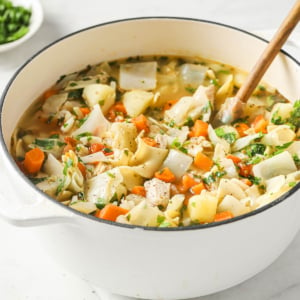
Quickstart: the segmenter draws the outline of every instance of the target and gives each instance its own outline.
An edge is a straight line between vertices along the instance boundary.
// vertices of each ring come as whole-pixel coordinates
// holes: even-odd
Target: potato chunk
[[[209,192],[205,190],[204,189],[200,195],[196,195],[192,197],[189,199],[188,210],[190,217],[190,218],[192,222],[196,222],[205,223],[214,221],[214,218],[216,213],[218,201],[216,197],[210,192]]]
[[[105,114],[106,114],[109,108],[114,104],[116,95],[115,90],[115,89],[108,85],[102,84],[90,84],[84,88],[83,93],[82,95],[88,106],[92,108],[94,105],[99,104],[104,115]]]
[[[148,92],[141,90],[133,90],[125,93],[123,97],[123,102],[127,112],[129,116],[134,117],[135,117],[141,114],[149,107],[153,100],[154,95],[152,92]]]

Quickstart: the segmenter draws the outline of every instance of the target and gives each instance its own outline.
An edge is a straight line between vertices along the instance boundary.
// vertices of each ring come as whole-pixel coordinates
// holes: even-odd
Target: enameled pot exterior
[[[22,174],[18,171],[8,153],[10,138],[16,123],[30,103],[62,75],[78,70],[89,64],[136,55],[159,54],[196,55],[222,62],[247,70],[254,64],[265,45],[264,41],[242,31],[225,26],[204,21],[172,18],[143,18],[110,23],[93,27],[66,37],[40,52],[17,72],[4,93],[1,111],[1,156],[9,178],[14,178],[14,186],[21,187],[17,189],[12,188],[8,199],[26,200],[30,211],[34,206],[35,201],[39,203],[37,213],[44,213],[46,204],[51,206],[46,214],[54,215],[58,219],[51,219],[51,224],[39,227],[35,228],[36,233],[45,248],[59,263],[79,276],[98,286],[123,295],[152,299],[179,299],[195,297],[216,292],[239,283],[254,275],[274,261],[287,246],[298,231],[300,220],[298,216],[300,211],[299,192],[296,186],[289,194],[265,208],[233,221],[225,221],[222,225],[177,229],[156,229],[135,228],[108,223],[79,213],[74,213],[36,190]],[[293,101],[300,98],[300,65],[287,55],[281,53],[275,60],[264,79],[277,88],[282,94]],[[32,225],[41,223],[32,217]],[[23,223],[19,220],[20,225],[26,225],[26,218]]]

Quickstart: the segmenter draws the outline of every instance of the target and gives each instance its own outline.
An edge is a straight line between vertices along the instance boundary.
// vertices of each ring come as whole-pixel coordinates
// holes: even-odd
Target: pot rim
[[[170,20],[189,21],[201,23],[205,23],[227,28],[244,33],[262,41],[267,44],[267,40],[255,34],[240,28],[230,25],[209,20],[193,18],[172,16],[146,16],[142,17],[138,17],[119,19],[106,22],[86,27],[67,34],[55,40],[42,48],[34,54],[20,66],[7,83],[0,98],[0,144],[6,157],[15,171],[19,174],[22,180],[42,196],[63,208],[68,210],[80,217],[84,217],[90,220],[123,228],[134,229],[141,229],[151,231],[164,231],[175,232],[179,231],[207,229],[243,220],[270,209],[283,201],[300,189],[300,181],[288,191],[272,202],[250,212],[224,221],[177,227],[152,227],[126,224],[100,219],[88,214],[84,214],[65,205],[38,189],[23,173],[18,167],[9,152],[4,141],[2,126],[2,112],[5,98],[12,84],[18,75],[30,62],[52,46],[71,37],[94,28],[105,26],[117,23],[128,22],[132,22],[142,20]],[[284,50],[279,51],[300,66],[300,62]]]

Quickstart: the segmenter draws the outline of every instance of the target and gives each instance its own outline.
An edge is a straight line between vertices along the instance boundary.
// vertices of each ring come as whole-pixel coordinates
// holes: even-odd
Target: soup
[[[19,167],[40,190],[75,210],[106,220],[141,226],[168,227],[187,226],[223,221],[248,213],[273,201],[297,184],[300,179],[300,100],[291,103],[265,82],[259,85],[245,106],[241,116],[228,125],[214,126],[214,117],[226,99],[234,96],[245,79],[246,73],[231,66],[196,57],[158,56],[147,56],[100,63],[71,74],[61,76],[54,85],[35,101],[21,119],[12,137],[11,152]]]

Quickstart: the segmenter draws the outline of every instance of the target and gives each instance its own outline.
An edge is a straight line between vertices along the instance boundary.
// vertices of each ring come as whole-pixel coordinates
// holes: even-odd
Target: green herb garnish
[[[39,177],[33,178],[35,177],[29,177],[30,181],[34,184],[36,185],[37,184],[46,180],[48,178],[46,177]]]
[[[106,204],[106,200],[103,198],[98,197],[95,203],[95,204],[98,209],[102,209],[104,208]]]
[[[251,144],[245,148],[245,151],[247,155],[251,158],[259,154],[262,155],[263,155],[266,149],[266,146],[263,144],[257,143],[253,143],[255,144]]]
[[[171,144],[170,147],[174,149],[176,149],[186,154],[188,153],[188,151],[184,146],[184,144],[179,142],[178,138],[175,138]]]
[[[297,154],[293,154],[293,159],[295,163],[299,168],[300,165],[300,159],[298,155]]]
[[[281,125],[285,123],[285,122],[279,114],[279,113],[277,110],[273,115],[271,119],[271,122],[276,125]]]
[[[293,141],[286,143],[282,145],[275,146],[275,153],[274,151],[273,156],[281,153],[290,146],[293,142]]]
[[[192,118],[190,117],[188,117],[184,124],[185,126],[192,127],[194,124],[194,122]]]
[[[226,140],[229,144],[233,144],[236,141],[237,137],[235,132],[230,132],[226,133],[223,128],[217,128],[216,130],[215,128],[215,133],[216,133],[218,137],[220,137]]]
[[[68,99],[82,99],[82,97],[83,89],[81,88],[82,89],[71,90],[68,94]]]
[[[108,171],[106,173],[109,177],[114,178],[116,177],[114,174]]]
[[[12,42],[19,39],[28,33],[29,29],[30,21],[32,13],[31,10],[24,7],[20,5],[14,5],[11,1],[7,0],[1,0],[0,3],[0,44],[4,44],[7,43]]]
[[[186,89],[185,90],[190,93],[193,94],[196,90],[197,89],[192,87],[188,86],[184,88]]]
[[[78,134],[75,138],[78,140],[83,137],[88,137],[88,138],[92,136],[93,135],[89,132],[83,132],[85,133]]]

